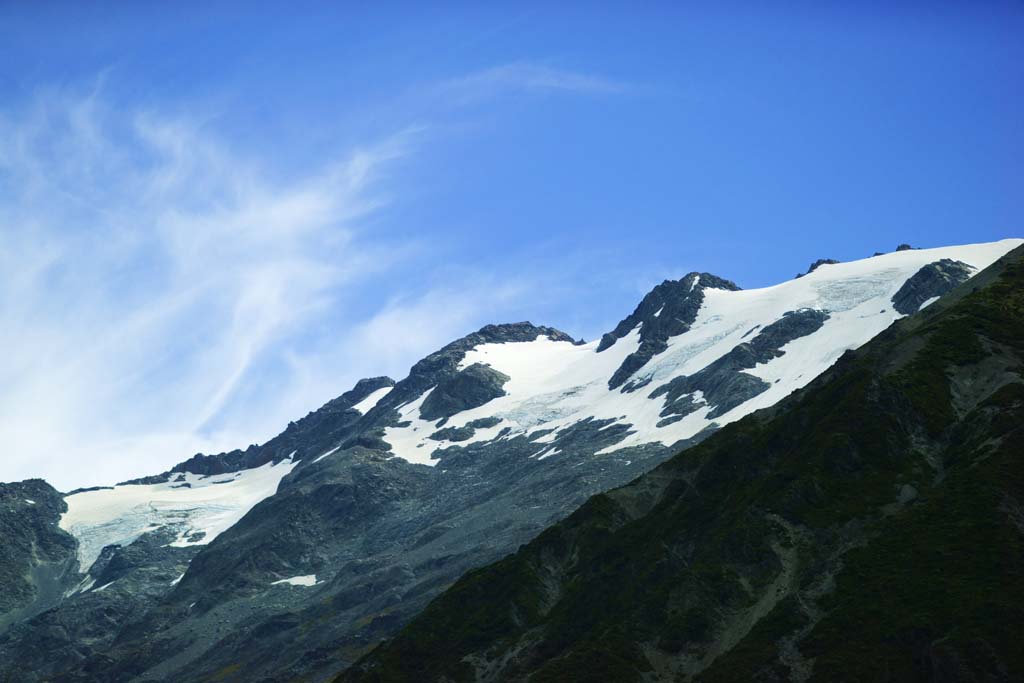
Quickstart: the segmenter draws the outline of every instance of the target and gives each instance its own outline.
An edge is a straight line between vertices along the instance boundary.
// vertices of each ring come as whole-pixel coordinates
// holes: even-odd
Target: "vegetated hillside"
[[[581,509],[505,559],[463,577],[394,638],[342,675],[342,681],[857,680],[1019,680],[1024,678],[1024,270],[1024,248],[1019,248],[921,313],[897,323],[786,402],[735,423],[626,486],[591,498]]]
[[[747,291],[716,275],[696,272],[655,286],[611,332],[587,344],[553,328],[523,323],[488,325],[424,357],[401,379],[367,378],[263,444],[216,455],[196,455],[163,473],[112,486],[59,494],[40,481],[16,485],[0,501],[0,522],[14,534],[0,552],[0,573],[12,578],[0,604],[0,682],[108,683],[329,681],[410,621],[465,572],[495,562],[579,508],[590,496],[625,484],[726,425],[783,399],[905,315],[928,309],[945,294],[1024,242],[1012,240],[920,250],[907,248],[850,262],[819,261],[801,278]]]

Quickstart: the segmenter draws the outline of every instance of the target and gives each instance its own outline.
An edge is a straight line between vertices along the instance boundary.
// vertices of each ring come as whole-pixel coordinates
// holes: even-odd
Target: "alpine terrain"
[[[60,493],[39,479],[0,486],[0,681],[128,682],[398,680],[683,680],[924,678],[995,680],[1021,675],[1022,591],[1021,369],[1024,365],[1021,239],[927,250],[905,248],[853,262],[818,261],[803,275],[772,287],[747,291],[716,275],[696,272],[658,285],[612,330],[588,344],[558,330],[525,322],[485,326],[418,361],[404,379],[368,378],[260,446],[214,455],[195,455],[167,472],[109,487]]]
[[[1007,681],[1024,679],[1024,266],[1024,246],[916,315],[901,320],[860,349],[844,353],[828,371],[775,407],[740,420],[623,487],[596,496],[513,555],[463,577],[393,639],[343,674],[341,681],[777,681]]]

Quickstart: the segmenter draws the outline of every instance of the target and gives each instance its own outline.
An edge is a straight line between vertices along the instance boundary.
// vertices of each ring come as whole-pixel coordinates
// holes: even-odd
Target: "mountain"
[[[857,351],[847,351],[825,374],[774,407],[739,420],[623,487],[596,496],[514,554],[463,577],[390,641],[352,667],[338,681],[777,681],[1006,681],[1024,678],[1024,258],[1022,246],[914,317],[902,319]],[[901,288],[903,295],[955,268],[941,262]]]
[[[592,495],[625,484],[733,422],[779,402],[905,315],[932,309],[937,299],[1023,242],[1007,240],[989,244],[895,252],[849,263],[822,263],[801,278],[754,291],[705,272],[657,285],[622,322],[596,342],[583,343],[556,329],[524,323],[487,326],[418,361],[402,381],[371,378],[296,422],[265,444],[218,455],[197,455],[166,472],[112,487],[58,494],[41,482],[16,484],[0,519],[19,541],[0,553],[0,575],[10,578],[0,609],[0,681],[327,681],[395,633],[465,572],[501,559],[572,513]],[[28,485],[40,499],[20,493]]]

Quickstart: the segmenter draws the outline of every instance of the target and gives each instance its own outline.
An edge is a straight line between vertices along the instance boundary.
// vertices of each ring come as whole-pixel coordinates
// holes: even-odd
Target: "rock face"
[[[826,265],[838,264],[840,262],[836,260],[827,258],[818,259],[811,264],[806,272],[797,275],[796,277],[799,278],[811,273],[821,266]],[[874,256],[881,255],[877,251]]]
[[[975,278],[974,292],[957,288],[928,315],[903,319],[858,351],[851,351],[807,388],[770,410],[748,416],[626,486],[597,496],[514,554],[463,577],[394,638],[349,669],[338,681],[456,681],[1019,680],[1023,678],[1024,580],[1024,246]]]
[[[613,331],[603,336],[597,349],[598,353],[606,350],[639,326],[639,349],[629,354],[609,380],[609,388],[614,389],[620,386],[655,355],[666,350],[668,338],[685,333],[693,323],[701,306],[705,288],[714,288],[735,291],[740,289],[732,282],[707,273],[691,273],[677,281],[664,281],[645,296],[634,312],[621,321]]]
[[[124,482],[126,484],[152,484],[165,482],[177,474],[190,473],[208,476],[223,474],[259,467],[269,463],[281,462],[299,449],[307,450],[328,449],[336,444],[342,435],[348,435],[353,425],[363,416],[354,407],[375,391],[396,385],[394,381],[386,376],[359,380],[353,389],[332,400],[300,420],[290,423],[284,432],[261,446],[252,445],[245,450],[238,450],[216,455],[197,454],[163,474]]]
[[[651,398],[666,397],[661,416],[667,418],[674,416],[681,418],[695,411],[702,405],[712,406],[709,418],[718,418],[770,388],[769,382],[744,372],[785,354],[782,347],[794,340],[811,334],[820,329],[829,317],[828,312],[812,309],[785,312],[782,318],[766,327],[749,342],[741,343],[724,355],[693,375],[677,377],[651,392]]]
[[[424,401],[420,409],[420,414],[423,419],[430,420],[444,419],[463,411],[481,406],[492,400],[505,394],[502,386],[511,379],[506,375],[480,363],[475,363],[439,382]]]
[[[9,625],[48,609],[59,602],[64,583],[74,576],[75,540],[55,526],[67,506],[58,492],[43,480],[29,480],[20,483],[0,484],[0,638]]]
[[[411,368],[409,376],[397,385],[394,390],[388,397],[388,405],[398,405],[415,399],[444,380],[449,380],[459,372],[459,365],[467,351],[484,344],[501,344],[533,341],[540,337],[555,341],[577,344],[572,337],[556,329],[542,326],[535,326],[528,322],[509,324],[489,325],[448,345],[418,362]]]
[[[0,636],[0,680],[104,682],[328,680],[393,634],[464,573],[512,553],[601,491],[625,484],[747,414],[775,405],[826,369],[848,349],[859,347],[900,317],[890,304],[892,296],[923,266],[949,257],[982,269],[1017,243],[997,243],[927,251],[911,251],[831,266],[771,288],[745,291],[706,273],[659,285],[626,320],[600,342],[584,344],[557,330],[525,323],[487,326],[421,359],[404,379],[371,378],[294,423],[265,444],[223,454],[196,456],[169,471],[128,485],[56,496],[44,530],[68,546],[56,601],[35,601],[41,608],[17,613]],[[23,528],[28,511],[12,506],[10,513]],[[613,375],[643,360],[617,385]],[[41,557],[39,552],[18,551],[17,558]]]
[[[893,307],[897,312],[907,315],[917,312],[925,302],[939,297],[970,278],[973,268],[967,264],[950,259],[942,259],[923,267],[909,279],[892,298]]]

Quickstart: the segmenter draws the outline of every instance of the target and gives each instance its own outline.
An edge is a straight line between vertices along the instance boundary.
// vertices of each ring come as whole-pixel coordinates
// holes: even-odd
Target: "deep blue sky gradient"
[[[855,259],[907,242],[924,247],[1024,236],[1024,4],[1017,2],[548,3],[343,3],[294,1],[284,3],[0,2],[0,111],[14,117],[47,91],[98,92],[109,108],[200,120],[205,133],[284,184],[358,148],[407,132],[411,151],[390,165],[384,187],[387,204],[361,221],[359,243],[415,252],[400,267],[347,286],[340,304],[261,357],[231,390],[232,400],[200,430],[212,431],[288,384],[286,355],[312,358],[386,307],[431,290],[456,292],[529,278],[531,286],[469,312],[393,357],[346,369],[335,381],[287,404],[312,409],[360,376],[385,372],[397,376],[441,341],[489,322],[527,319],[591,338],[612,327],[659,280],[703,269],[755,288],[790,278],[817,258]],[[576,87],[530,87],[517,80],[525,74],[550,73],[578,79]],[[175,358],[191,353],[185,343],[166,352],[169,362],[144,371],[162,379],[176,374]],[[109,277],[144,282],[149,265],[145,257]],[[260,438],[279,429],[270,416]]]
[[[75,82],[107,69],[107,88],[125,101],[174,108],[184,102],[217,101],[223,110],[216,125],[237,142],[275,161],[280,171],[310,163],[325,147],[337,149],[417,123],[443,124],[444,134],[420,160],[404,169],[411,190],[388,217],[389,230],[428,235],[449,249],[448,259],[501,264],[543,243],[556,252],[586,244],[636,264],[715,270],[748,286],[772,284],[820,255],[848,260],[905,241],[921,246],[985,240],[1020,234],[1024,194],[1019,190],[1024,176],[1024,5],[1015,2],[911,3],[719,3],[565,3],[510,3],[506,10],[467,2],[429,10],[420,3],[392,4],[372,12],[365,3],[267,3],[8,3],[0,12],[0,97],[27,98],[40,83]],[[635,85],[626,95],[571,97],[549,94],[497,97],[484,105],[455,108],[416,94],[423,85],[523,59]]]

